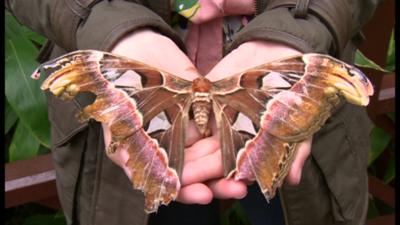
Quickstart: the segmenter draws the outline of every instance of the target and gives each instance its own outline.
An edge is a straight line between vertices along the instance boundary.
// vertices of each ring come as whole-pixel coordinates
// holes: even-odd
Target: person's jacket
[[[293,187],[285,184],[279,191],[287,225],[364,225],[368,206],[367,163],[371,125],[364,108],[345,103],[337,108],[332,116],[314,137],[311,154],[304,165],[301,183]],[[52,126],[52,136],[53,156],[56,173],[59,196],[68,224],[115,225],[133,224],[142,225],[147,223],[148,217],[143,210],[143,192],[133,190],[128,179],[121,169],[112,163],[105,154],[101,126],[96,122],[90,121],[81,125],[74,117],[77,111],[94,99],[84,96],[80,96],[72,102],[64,102],[48,95],[49,116]],[[183,42],[168,25],[171,18],[170,0],[141,0],[133,1],[115,0],[111,1],[91,0],[5,0],[6,8],[23,24],[46,37],[48,41],[41,51],[38,60],[43,62],[67,52],[79,49],[94,49],[109,51],[126,34],[142,27],[151,28],[171,38],[184,51]],[[255,0],[256,17],[237,34],[230,46],[225,46],[231,50],[244,42],[256,39],[284,43],[303,52],[315,52],[329,54],[350,63],[353,62],[356,46],[363,38],[360,30],[372,15],[377,5],[377,0]]]

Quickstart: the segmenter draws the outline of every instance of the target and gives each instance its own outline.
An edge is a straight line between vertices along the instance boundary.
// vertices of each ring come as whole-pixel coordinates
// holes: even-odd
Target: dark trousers
[[[157,213],[150,216],[149,225],[185,225],[189,224],[194,225],[217,225],[221,224],[220,221],[222,215],[219,214],[219,203],[217,199],[206,205],[185,205],[177,202],[173,202],[167,207],[164,206],[160,207]],[[255,183],[249,187],[248,194],[244,199],[240,200],[240,203],[252,225],[284,225],[283,217],[283,213],[280,201],[279,194],[278,194],[268,203],[262,194],[257,184]]]

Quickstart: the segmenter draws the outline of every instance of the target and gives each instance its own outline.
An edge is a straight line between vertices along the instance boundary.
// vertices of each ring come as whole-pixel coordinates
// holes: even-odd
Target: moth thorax
[[[208,136],[208,132],[209,132],[208,128],[208,124],[209,116],[211,108],[211,102],[208,93],[195,93],[194,100],[193,99],[192,109],[194,117],[195,122],[198,130],[202,135],[204,135]]]

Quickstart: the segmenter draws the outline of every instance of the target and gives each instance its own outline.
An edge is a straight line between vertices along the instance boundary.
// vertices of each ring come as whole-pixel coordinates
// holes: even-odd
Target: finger
[[[186,149],[185,150],[185,157],[184,162],[187,163],[198,159],[204,157],[217,151],[220,147],[219,138],[218,140],[215,136],[211,136],[203,139],[197,142],[190,147]]]
[[[241,199],[247,195],[247,187],[245,183],[240,181],[236,181],[233,179],[226,179],[222,178],[224,179],[219,179],[210,181],[207,183],[213,194],[214,198],[225,199]]]
[[[103,132],[104,142],[106,147],[110,144],[111,140],[111,132],[107,125],[103,123],[102,124]]]
[[[128,161],[130,157],[128,152],[127,149],[121,148],[123,149],[118,149],[118,150],[111,154],[107,154],[108,158],[109,158],[120,167],[122,168],[129,178],[131,177],[132,173],[130,169],[126,166],[126,162]]]
[[[192,145],[199,140],[203,138],[203,137],[199,132],[197,129],[195,124],[193,120],[190,120],[188,124],[187,130],[186,131],[186,135],[185,146],[187,147]]]
[[[311,137],[300,143],[294,160],[286,178],[286,181],[291,185],[297,185],[300,183],[302,171],[303,166],[311,151],[312,141],[312,137]]]
[[[216,151],[210,154],[198,159],[196,159],[185,164],[183,171],[182,178],[182,185],[187,185],[195,183],[200,183],[210,179],[222,177],[223,175],[223,167],[221,161],[221,151]]]
[[[186,186],[184,186],[179,192],[177,199],[179,202],[187,204],[208,204],[212,201],[213,197],[212,191],[204,184],[200,183],[197,183]]]

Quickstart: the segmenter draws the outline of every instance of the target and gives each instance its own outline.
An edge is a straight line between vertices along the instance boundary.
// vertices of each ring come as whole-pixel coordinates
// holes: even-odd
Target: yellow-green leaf
[[[38,151],[40,145],[39,143],[29,130],[20,122],[18,122],[17,126],[10,145],[9,150],[9,162],[31,158],[37,155],[37,151]]]
[[[35,81],[29,77],[39,64],[34,60],[38,53],[37,49],[30,40],[21,34],[27,33],[24,28],[18,27],[19,25],[12,17],[8,16],[5,22],[6,27],[5,52],[5,92],[7,100],[15,113],[19,119],[38,141],[45,146],[49,148],[50,146],[50,124],[47,115],[47,105],[45,95],[40,89],[40,81]]]
[[[391,136],[382,129],[378,127],[375,126],[372,131],[371,134],[371,148],[369,156],[369,160],[368,165],[371,165],[374,161],[374,160],[378,158],[387,147],[389,144],[391,140]]]
[[[13,110],[9,104],[7,100],[5,102],[5,125],[4,134],[7,134],[11,128],[15,123],[18,119],[18,117]]]
[[[357,50],[356,52],[355,59],[355,65],[359,67],[370,68],[387,73],[391,72],[389,71],[384,69],[375,63],[364,55],[361,51]]]
[[[386,70],[393,71],[395,71],[395,44],[394,35],[394,31],[393,29],[391,36],[389,44],[387,59],[386,66]]]
[[[393,154],[391,158],[390,156],[389,162],[388,162],[384,177],[384,182],[387,183],[391,182],[395,177],[395,157]]]

